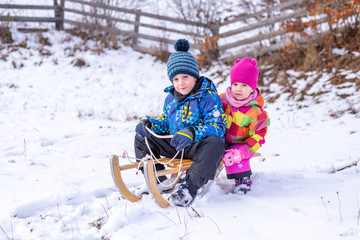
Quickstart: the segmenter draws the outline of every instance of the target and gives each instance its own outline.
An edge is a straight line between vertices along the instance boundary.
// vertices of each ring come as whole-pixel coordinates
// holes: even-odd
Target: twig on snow
[[[175,226],[177,224],[171,219],[164,214],[159,211],[156,211],[161,214],[173,223],[174,223]]]
[[[191,221],[192,219],[192,217],[188,210],[188,207],[185,207],[185,208],[187,212],[190,217]]]
[[[342,217],[341,204],[339,194],[339,192],[336,192],[338,197],[339,206],[340,220],[341,222],[343,218]]]
[[[74,217],[75,219],[75,221],[78,233],[79,233],[79,229],[77,219],[78,218]]]
[[[108,209],[110,212],[111,214],[111,210],[109,209],[111,209],[109,205],[109,203],[106,196],[103,197],[105,198],[108,208]]]
[[[27,152],[26,143],[26,139],[23,140],[24,144],[24,156],[26,162],[27,160]]]
[[[189,235],[189,232],[187,227],[187,223],[185,218],[185,214],[184,217],[184,223],[185,231],[185,235],[183,236]]]
[[[211,219],[208,215],[207,218],[208,218],[214,223],[218,230],[220,234],[222,233],[219,227],[213,219]]]
[[[4,229],[0,226],[1,229],[7,238],[9,240],[11,240],[7,234],[6,233]]]
[[[192,211],[195,213],[195,217],[201,217],[201,215],[191,206]]]
[[[84,204],[83,210],[81,216],[83,216],[85,211],[85,207],[86,207]]]
[[[108,214],[107,211],[102,203],[101,204],[107,216],[108,218],[109,216]]]
[[[181,220],[178,210],[177,206],[175,204],[175,208],[179,219],[180,225],[182,223]]]
[[[323,205],[326,211],[328,217],[331,222],[331,219],[329,215],[328,210],[325,204],[323,197],[321,197]]]
[[[71,226],[71,228],[73,240],[75,240],[73,228],[73,226]]]
[[[66,226],[64,222],[61,214],[60,213],[58,203],[57,205],[57,210],[59,215],[64,227],[66,228]]]
[[[14,239],[14,235],[13,228],[12,220],[10,221],[11,225],[12,239]]]
[[[127,215],[127,201],[125,201],[125,218]]]
[[[358,210],[357,225],[359,225],[360,217],[360,209],[359,200],[357,192],[356,193],[357,202]]]

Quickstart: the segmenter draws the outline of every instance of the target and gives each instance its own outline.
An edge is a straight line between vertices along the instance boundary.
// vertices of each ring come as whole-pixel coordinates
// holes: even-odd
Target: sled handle
[[[149,133],[158,138],[173,138],[173,135],[159,135],[155,133],[149,128],[146,126],[145,127],[145,128]]]

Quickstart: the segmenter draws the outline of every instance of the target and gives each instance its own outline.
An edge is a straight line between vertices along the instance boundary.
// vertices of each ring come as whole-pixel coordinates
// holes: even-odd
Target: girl
[[[231,85],[226,90],[226,92],[220,95],[225,114],[227,115],[227,124],[225,136],[226,150],[223,159],[228,179],[235,179],[235,192],[240,191],[245,193],[250,190],[251,184],[250,176],[252,174],[249,161],[257,150],[265,143],[265,136],[270,122],[268,114],[263,110],[264,100],[257,86],[259,71],[256,66],[257,62],[256,59],[251,59],[247,57],[245,58],[236,60],[230,74]]]

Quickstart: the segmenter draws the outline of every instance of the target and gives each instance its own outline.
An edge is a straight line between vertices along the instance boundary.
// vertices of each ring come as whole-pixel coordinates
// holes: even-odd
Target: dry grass
[[[166,49],[165,44],[160,43],[160,47],[159,48],[153,47],[152,47],[154,54],[156,60],[161,62],[165,63],[167,62],[169,57],[172,54]]]

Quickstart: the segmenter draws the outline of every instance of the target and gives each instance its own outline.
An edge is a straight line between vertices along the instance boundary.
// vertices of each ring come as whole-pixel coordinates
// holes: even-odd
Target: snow
[[[123,45],[119,50],[107,50],[103,53],[76,50],[85,47],[80,39],[62,32],[51,31],[45,34],[52,46],[41,46],[38,34],[21,34],[12,29],[15,42],[27,41],[27,47],[12,51],[2,44],[0,66],[0,133],[0,196],[0,239],[219,239],[265,239],[269,240],[326,239],[360,239],[360,215],[360,155],[358,149],[360,134],[359,114],[344,113],[335,118],[329,114],[344,110],[350,105],[359,111],[360,98],[353,81],[338,87],[329,84],[330,74],[324,74],[309,92],[329,91],[312,99],[307,97],[302,103],[292,99],[275,83],[270,86],[271,92],[265,98],[281,93],[280,97],[273,103],[265,103],[271,122],[265,144],[260,150],[261,156],[252,159],[253,189],[245,195],[231,193],[233,182],[227,179],[224,171],[200,193],[190,208],[160,208],[148,194],[140,202],[132,203],[122,199],[113,182],[109,164],[110,156],[126,151],[134,157],[133,146],[134,128],[139,119],[147,115],[155,117],[161,114],[163,101],[166,95],[162,90],[170,84],[166,74],[166,63],[157,62],[152,56],[140,54]],[[130,170],[123,174],[130,188],[144,184],[143,177]],[[300,89],[314,79],[314,73],[308,73],[295,85]],[[223,92],[229,81],[215,77],[219,92]],[[230,67],[219,65],[202,75],[209,76],[220,69],[227,73]],[[350,79],[359,79],[360,72],[342,72]],[[83,59],[87,64],[82,67],[74,66],[76,59]],[[345,91],[350,97],[339,98],[339,91]],[[40,54],[42,48],[52,54],[46,57]],[[88,46],[95,46],[94,42],[87,42]],[[299,74],[289,70],[290,75]]]

